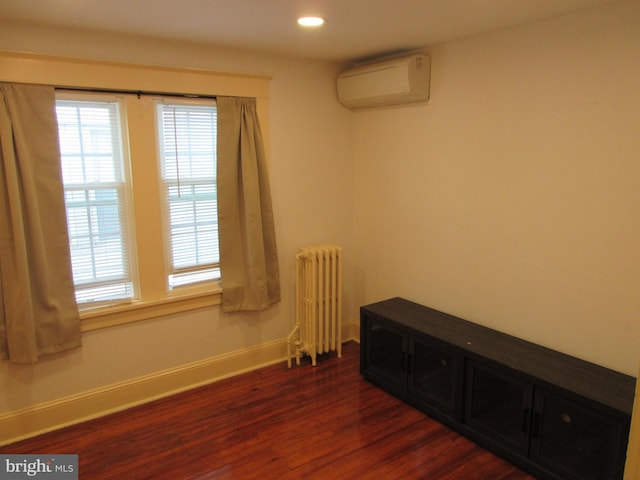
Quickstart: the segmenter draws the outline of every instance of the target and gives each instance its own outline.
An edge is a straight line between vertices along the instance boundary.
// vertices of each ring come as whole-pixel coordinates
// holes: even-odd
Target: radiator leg
[[[300,341],[296,341],[295,343],[296,347],[296,365],[298,365],[299,367],[301,360],[301,343]]]

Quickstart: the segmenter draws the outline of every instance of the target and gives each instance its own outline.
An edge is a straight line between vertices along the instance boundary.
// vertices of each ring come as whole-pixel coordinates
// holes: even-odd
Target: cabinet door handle
[[[407,354],[407,361],[406,370],[408,374],[412,374],[412,370],[413,370],[412,366],[413,362],[413,355],[409,354]]]
[[[540,437],[541,431],[541,417],[540,413],[536,412],[534,415],[533,420],[533,426],[532,437],[536,439]]]

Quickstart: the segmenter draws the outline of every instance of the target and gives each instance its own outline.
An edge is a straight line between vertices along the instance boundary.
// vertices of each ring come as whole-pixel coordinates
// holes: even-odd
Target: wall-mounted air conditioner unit
[[[337,90],[339,101],[344,105],[351,108],[361,108],[424,101],[428,100],[429,96],[430,70],[430,57],[426,55],[412,55],[404,57],[358,66],[342,72],[337,79]]]

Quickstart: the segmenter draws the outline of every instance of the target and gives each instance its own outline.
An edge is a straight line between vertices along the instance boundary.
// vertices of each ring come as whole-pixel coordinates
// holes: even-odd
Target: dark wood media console
[[[394,298],[361,308],[361,373],[366,379],[540,478],[555,480],[622,480],[635,388],[635,378],[470,322],[400,298]]]

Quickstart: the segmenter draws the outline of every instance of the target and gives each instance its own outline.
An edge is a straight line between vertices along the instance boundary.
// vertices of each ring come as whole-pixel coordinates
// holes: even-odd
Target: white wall
[[[425,105],[360,112],[355,115],[355,299],[360,305],[398,295],[636,376],[640,341],[640,49],[640,8],[638,2],[625,3],[444,44],[428,49],[433,58],[431,100]]]
[[[350,268],[352,252],[352,199],[351,186],[353,182],[352,142],[353,114],[339,105],[335,99],[334,82],[339,66],[330,63],[296,60],[204,45],[0,23],[0,49],[21,51],[146,64],[208,69],[218,71],[270,75],[268,141],[270,170],[282,283],[283,299],[279,304],[261,313],[224,315],[218,307],[85,333],[83,349],[48,359],[34,366],[18,366],[0,363],[0,415],[42,403],[218,356],[222,354],[263,344],[287,337],[294,324],[294,257],[299,247],[316,243],[335,243],[343,247],[347,266],[345,273],[345,321],[354,319],[356,310],[353,305]]]

